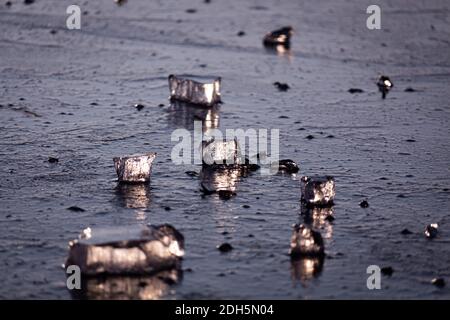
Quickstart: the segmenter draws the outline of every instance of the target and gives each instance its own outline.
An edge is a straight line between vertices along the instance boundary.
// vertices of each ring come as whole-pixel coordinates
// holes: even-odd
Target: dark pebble
[[[94,102],[90,103],[91,106],[98,106],[98,103]]]
[[[185,172],[188,176],[193,177],[197,177],[199,174],[197,172],[193,171],[187,171]]]
[[[412,234],[412,233],[408,228],[407,230],[406,228],[402,230],[401,233],[401,234],[406,235]]]
[[[367,200],[364,200],[360,202],[360,207],[363,208],[368,208],[369,206],[369,204]]]
[[[406,142],[416,142],[416,140],[414,139],[407,139]]]
[[[250,205],[243,205],[242,207],[247,209],[250,208]]]
[[[363,93],[364,91],[362,89],[356,88],[351,88],[347,91],[352,94],[359,93]]]
[[[8,7],[10,7],[12,5],[11,1],[8,1],[4,4]]]
[[[167,206],[166,207],[165,205],[164,210],[169,211],[171,210],[171,207]]]
[[[417,91],[413,88],[409,87],[404,90],[406,92],[415,92]]]
[[[50,29],[50,34],[54,34],[53,35],[57,33],[57,30],[52,29],[51,31]]]
[[[24,4],[27,5],[33,4],[34,2],[34,0],[24,0]]]
[[[442,278],[435,278],[433,279],[432,279],[431,283],[436,286],[440,288],[443,288],[445,285],[445,280]]]
[[[165,105],[161,103],[161,104],[158,105],[158,107],[164,107]]]
[[[305,137],[307,138],[306,139],[310,140],[314,139],[314,136],[313,135],[309,135]]]
[[[190,8],[192,9],[188,9],[187,8],[186,13],[192,13],[190,14],[195,13],[198,11],[195,9]]]
[[[432,239],[436,237],[438,232],[438,225],[436,224],[430,224],[429,226],[428,224],[425,230],[425,235],[428,239]]]
[[[335,138],[335,136],[333,135],[327,135],[326,138]]]
[[[230,243],[224,243],[217,247],[218,250],[225,253],[226,252],[228,252],[234,249],[233,248]]]
[[[391,267],[385,267],[381,268],[381,273],[384,275],[388,276],[392,276],[392,275],[394,271],[395,270]]]
[[[237,36],[241,37],[245,35],[246,33],[243,31],[239,31],[237,34]]]
[[[289,85],[285,83],[281,83],[277,81],[278,82],[274,82],[273,85],[277,87],[278,90],[284,92],[291,88],[290,87]]]
[[[77,206],[70,206],[72,207],[69,207],[66,209],[74,212],[83,212],[86,210]]]
[[[54,157],[49,157],[48,160],[49,163],[58,163],[59,161],[59,159]]]
[[[142,104],[135,104],[134,107],[139,111],[141,111],[145,106]]]
[[[298,166],[293,160],[289,159],[279,160],[279,170],[283,172],[290,173],[296,173],[299,171],[299,167]]]

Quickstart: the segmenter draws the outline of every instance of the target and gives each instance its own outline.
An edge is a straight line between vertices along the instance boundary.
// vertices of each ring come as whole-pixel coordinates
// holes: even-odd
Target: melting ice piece
[[[184,239],[183,235],[170,225],[166,224],[160,226],[134,227],[120,227],[100,229],[92,228],[89,237],[82,237],[69,243],[69,254],[66,265],[75,265],[79,266],[82,274],[88,275],[111,274],[148,274],[162,270],[179,267],[180,261],[184,254]]]
[[[211,83],[201,83],[193,80],[187,79],[179,78],[174,75],[170,75],[168,78],[169,83],[170,97],[171,100],[178,100],[200,105],[208,106],[212,106],[216,104],[221,102],[221,96],[220,92],[221,82],[221,77],[217,78]]]
[[[323,239],[319,231],[315,231],[309,227],[302,224],[301,225],[295,224],[293,227],[293,233],[291,238],[290,249],[289,254],[294,258],[298,257],[313,256],[324,256],[324,244]]]
[[[114,157],[113,159],[119,182],[126,182],[130,183],[143,182],[149,182],[152,168],[152,164],[157,154],[155,153],[149,153],[145,154],[120,157]]]
[[[240,147],[237,139],[232,140],[228,141],[216,141],[212,139],[208,141],[203,141],[202,146],[202,160],[204,165],[208,166],[220,165],[231,166],[240,164],[240,155],[241,157]]]
[[[293,29],[290,25],[285,27],[281,28],[266,34],[263,39],[263,43],[265,46],[272,47],[279,45],[282,45],[289,49],[290,45],[290,39],[293,34]]]
[[[136,276],[114,276],[82,277],[81,290],[70,290],[72,297],[76,299],[103,300],[151,300],[163,298],[170,293],[172,286],[178,283],[182,280],[182,270],[173,268],[175,269],[164,270],[152,275]]]
[[[309,177],[305,176],[301,178],[301,200],[309,206],[329,206],[333,204],[335,195],[335,185],[334,178],[329,176],[323,177]]]
[[[382,98],[385,99],[387,94],[392,88],[394,86],[392,82],[389,77],[383,75],[378,79],[377,84],[379,90],[382,94]]]

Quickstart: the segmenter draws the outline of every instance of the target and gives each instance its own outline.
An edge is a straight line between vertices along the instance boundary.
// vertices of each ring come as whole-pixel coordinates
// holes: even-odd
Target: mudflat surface
[[[62,266],[67,255],[67,243],[86,227],[171,223],[184,234],[187,243],[181,282],[163,290],[159,287],[145,297],[176,299],[203,298],[418,298],[433,299],[450,298],[450,286],[440,289],[430,284],[432,277],[443,277],[450,284],[450,125],[450,3],[446,1],[379,1],[382,11],[382,30],[370,31],[366,27],[368,1],[211,1],[157,1],[131,0],[120,8],[111,0],[79,3],[83,12],[81,30],[66,30],[66,8],[72,1],[49,0],[27,5],[15,0],[9,8],[0,2],[0,298],[71,298]],[[180,127],[192,130],[195,111],[169,107],[167,77],[170,73],[187,76],[222,77],[224,103],[218,112],[220,128],[280,128],[280,158],[292,158],[300,164],[299,175],[263,176],[257,173],[239,181],[236,196],[226,202],[215,195],[202,197],[198,179],[184,174],[189,170],[200,171],[200,166],[175,166],[170,160],[172,131]],[[314,263],[292,264],[287,254],[292,224],[300,221],[300,175],[333,175],[336,180],[337,199],[333,209],[335,221],[318,223],[325,240],[327,257],[314,274]],[[114,156],[157,151],[150,189],[118,189],[112,160]],[[260,42],[265,32],[290,24],[296,29],[290,54],[278,54],[265,50]],[[391,277],[382,276],[382,290],[368,290],[366,268],[372,264],[395,269]],[[384,101],[374,85],[380,73],[390,76],[395,86]],[[430,241],[423,236],[425,225],[436,222],[440,225],[438,237]],[[287,82],[292,89],[281,93],[272,85],[274,81]],[[235,249],[223,255],[215,247],[226,241]],[[349,88],[363,88],[363,94],[349,94]],[[367,198],[370,208],[361,209],[358,202]],[[138,112],[132,105],[142,103],[146,108]],[[71,206],[80,206],[84,212],[66,210]],[[48,163],[49,156],[60,158],[58,163]],[[135,280],[122,280],[133,288]],[[402,236],[405,227],[414,233]],[[410,86],[417,91],[404,92]]]

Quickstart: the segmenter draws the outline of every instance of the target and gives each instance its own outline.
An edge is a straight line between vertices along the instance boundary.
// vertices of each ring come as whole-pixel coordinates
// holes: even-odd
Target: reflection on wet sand
[[[293,56],[293,55],[289,45],[282,45],[281,44],[271,47],[265,47],[266,52],[267,52],[278,55],[278,56],[282,57],[286,57],[291,63]]]
[[[294,282],[299,281],[304,285],[306,281],[318,276],[319,276],[323,268],[324,258],[322,257],[305,257],[297,259],[291,259],[291,277]]]
[[[182,281],[182,272],[179,268],[160,272],[150,276],[114,276],[90,277],[82,279],[81,290],[70,290],[73,299],[102,300],[153,300],[163,298],[172,292],[172,286]]]
[[[229,193],[233,193],[236,191],[240,176],[241,176],[241,169],[237,167],[228,167],[212,168],[204,166],[201,171],[199,176],[202,190],[206,193],[222,192]]]
[[[170,106],[168,120],[169,118],[169,123],[177,127],[183,127],[189,130],[194,129],[194,121],[202,121],[203,133],[210,129],[217,129],[219,126],[219,115],[220,107],[217,105],[207,108],[198,106],[183,102],[173,101]]]
[[[303,205],[302,204],[301,210],[301,214],[303,218],[304,223],[312,227],[317,230],[320,230],[323,238],[326,239],[331,239],[333,232],[333,227],[332,222],[334,219],[334,214],[333,207],[317,207],[309,208]]]
[[[151,201],[151,194],[150,185],[146,183],[141,183],[137,184],[118,184],[116,188],[116,192],[117,198],[119,202],[123,207],[136,209],[141,208],[149,208]]]

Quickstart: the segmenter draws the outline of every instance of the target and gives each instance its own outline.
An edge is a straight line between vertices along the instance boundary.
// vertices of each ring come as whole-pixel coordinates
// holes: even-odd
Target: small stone
[[[53,29],[51,29],[50,31],[50,35],[51,34],[53,35],[57,33],[57,30]]]
[[[83,212],[86,210],[77,206],[70,206],[72,207],[69,207],[66,209],[74,212]]]
[[[24,0],[24,4],[27,5],[33,4],[34,2],[34,0]]]
[[[309,135],[305,137],[306,139],[310,140],[314,139],[314,136],[313,135]]]
[[[237,34],[237,36],[241,37],[245,35],[246,33],[243,31],[239,31]]]
[[[437,235],[438,231],[438,227],[439,227],[437,223],[433,223],[433,224],[428,225],[425,230],[425,236],[430,239],[435,238]]]
[[[115,0],[115,3],[119,6],[120,6],[124,5],[127,1],[128,0]]]
[[[230,243],[224,243],[220,245],[216,248],[220,251],[224,253],[228,252],[234,249],[233,248]]]
[[[165,206],[164,209],[166,211],[170,211],[171,209],[171,207],[167,206]]]
[[[245,205],[247,204],[243,205],[242,207],[247,209],[250,208],[250,205]]]
[[[290,89],[290,86],[289,85],[285,83],[281,83],[277,81],[278,82],[274,82],[273,85],[280,91],[285,92]]]
[[[435,278],[433,279],[432,279],[431,283],[437,287],[439,288],[443,288],[446,284],[444,279],[442,278]]]
[[[188,10],[187,8],[186,13],[188,13],[192,14],[197,12],[197,10],[192,8],[189,9]]]
[[[360,202],[360,207],[363,208],[368,208],[369,206],[369,204],[367,200],[364,200]]]
[[[48,160],[49,163],[58,163],[59,161],[59,159],[54,157],[49,157]]]
[[[199,174],[197,172],[193,171],[187,171],[185,172],[188,176],[193,177],[198,177]]]
[[[410,87],[407,88],[403,91],[408,92],[416,92],[416,90],[414,88]]]
[[[410,230],[406,228],[402,230],[401,233],[403,235],[408,235],[414,233],[410,231]]]
[[[293,29],[290,25],[285,27],[281,28],[268,33],[264,36],[263,41],[264,46],[269,47],[274,47],[278,45],[282,45],[289,49],[290,45],[290,39],[293,34]]]
[[[142,104],[138,104],[140,103],[134,105],[134,107],[139,111],[141,111],[145,106]]]
[[[299,167],[298,166],[293,160],[289,159],[278,160],[278,167],[279,171],[292,174],[295,173],[297,173],[299,171]]]
[[[384,275],[388,276],[392,276],[392,275],[394,271],[394,269],[392,267],[388,266],[389,267],[385,267],[381,268],[381,273]]]
[[[93,102],[89,104],[92,106],[98,106],[98,103],[97,102]]]
[[[357,88],[351,88],[347,91],[352,94],[359,93],[363,93],[364,91],[364,90]]]
[[[383,75],[378,79],[377,84],[379,90],[382,94],[382,98],[385,99],[387,94],[393,87],[394,86],[392,82],[389,77]]]
[[[4,4],[8,7],[10,7],[12,5],[11,1],[8,1]]]

